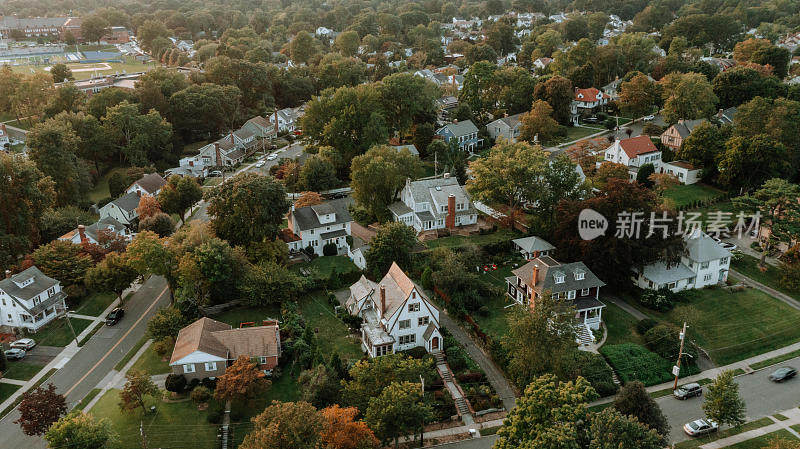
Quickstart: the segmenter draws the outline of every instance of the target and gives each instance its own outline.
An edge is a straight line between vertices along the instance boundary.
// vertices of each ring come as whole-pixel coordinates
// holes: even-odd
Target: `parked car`
[[[214,177],[220,177],[222,176],[222,172],[219,170],[214,170],[209,173],[209,176]]]
[[[690,436],[699,436],[714,432],[718,430],[718,424],[712,420],[706,419],[699,419],[688,423],[683,426],[683,429],[686,434]]]
[[[273,153],[267,157],[267,160],[271,161],[277,159],[277,154]]]
[[[769,375],[769,379],[774,382],[781,382],[789,379],[796,376],[797,371],[794,367],[784,366],[779,368],[773,372]]]
[[[592,116],[584,119],[583,121],[589,123],[595,123],[599,122],[599,118],[594,116]]]
[[[265,161],[261,160],[263,161],[258,161],[255,165],[255,167],[260,168],[264,166],[265,165]]]
[[[727,242],[720,242],[720,245],[725,249],[729,251],[732,251],[737,249],[737,245],[733,243]]]
[[[106,320],[106,325],[111,326],[116,324],[123,318],[124,314],[124,309],[120,308],[116,308],[107,315]]]
[[[28,338],[22,338],[24,339],[17,340],[11,343],[10,346],[12,348],[28,350],[32,349],[36,344],[35,340]]]
[[[656,118],[655,117],[654,115],[646,115],[648,116],[643,117],[643,121],[652,121]]]
[[[702,395],[702,388],[699,384],[695,383],[690,383],[679,387],[673,391],[673,395],[678,399],[684,400],[693,397]]]
[[[6,359],[11,360],[20,360],[24,358],[27,352],[23,349],[14,348],[9,350],[4,351],[4,352]]]

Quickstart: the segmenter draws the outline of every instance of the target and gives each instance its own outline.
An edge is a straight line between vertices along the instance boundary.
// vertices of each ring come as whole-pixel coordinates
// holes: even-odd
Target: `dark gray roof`
[[[254,136],[254,132],[244,127],[243,127],[234,132],[235,136],[241,139],[245,139]]]
[[[522,118],[523,113],[513,115],[509,116],[500,118],[496,120],[502,122],[508,126],[509,128],[514,129],[520,122],[521,116]]]
[[[163,177],[156,173],[152,173],[143,176],[143,177],[133,183],[144,189],[148,193],[153,194],[166,184],[166,181]]]
[[[346,230],[341,229],[329,232],[320,233],[320,239],[324,240],[346,236],[347,234]]]
[[[410,187],[411,193],[414,199],[415,203],[426,202],[432,202],[431,189],[441,188],[448,186],[459,186],[457,178],[453,177],[444,178],[439,178],[425,179],[410,182]]]
[[[96,241],[98,241],[99,233],[102,230],[106,230],[110,227],[113,227],[113,232],[118,234],[127,227],[122,223],[110,216],[107,216],[88,226],[85,229],[86,234],[93,238]]]
[[[478,132],[477,128],[471,120],[466,120],[464,121],[460,121],[456,123],[451,123],[445,126],[441,129],[446,128],[456,137]]]
[[[527,252],[540,251],[547,251],[551,250],[555,248],[553,245],[541,238],[536,236],[530,236],[526,237],[512,240],[513,244],[514,243]]]
[[[136,209],[139,205],[140,197],[136,192],[132,192],[121,196],[112,202],[116,205],[116,206],[123,210],[130,213]]]
[[[696,126],[705,121],[705,119],[698,119],[696,120],[688,120],[681,123],[680,122],[673,125],[681,137],[684,138],[688,137]]]
[[[388,206],[389,210],[395,215],[399,217],[400,216],[408,214],[413,212],[413,210],[400,201],[396,201],[398,202],[393,203]]]
[[[33,266],[9,278],[0,280],[0,290],[11,296],[25,300],[28,300],[59,283],[60,282],[43,274],[36,266]],[[31,278],[33,278],[33,282],[25,287],[20,287],[16,284]]]
[[[433,322],[430,322],[423,335],[424,340],[426,341],[430,340],[430,338],[433,333],[436,329],[436,327]]]
[[[422,211],[416,213],[420,220],[424,222],[427,221],[434,221],[435,217],[428,211]]]
[[[226,157],[234,161],[242,158],[245,156],[245,150],[242,148],[238,148],[225,154],[225,158]]]
[[[576,310],[578,311],[595,308],[602,307],[606,306],[600,301],[594,298],[588,297],[577,298],[577,299],[573,300],[573,304]]]
[[[324,226],[335,225],[353,221],[347,208],[352,201],[350,197],[327,202],[332,208],[335,214],[335,219],[332,223],[321,224],[318,219],[317,215],[313,209],[316,206],[311,206],[299,208],[291,212],[296,228],[301,231],[317,228]]]
[[[329,203],[323,203],[319,204],[310,206],[313,211],[318,215],[324,215],[336,213],[335,208]]]
[[[538,294],[547,291],[554,293],[565,292],[603,286],[605,284],[590,271],[583,262],[577,262],[562,264],[551,257],[545,256],[536,259],[517,269],[511,272],[520,278],[528,285],[532,284],[534,267],[539,267],[538,274],[533,290]],[[575,272],[584,272],[584,278],[580,280],[575,278]],[[563,282],[556,283],[556,279],[557,275],[563,275]]]

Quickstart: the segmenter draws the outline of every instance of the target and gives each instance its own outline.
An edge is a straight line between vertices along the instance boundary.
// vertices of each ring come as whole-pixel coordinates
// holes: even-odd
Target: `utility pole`
[[[682,353],[683,355],[684,342],[686,334],[687,326],[686,322],[684,321],[682,330],[680,334],[680,347],[679,351],[678,358],[675,368],[673,370],[675,377],[674,381],[673,390],[677,389],[679,373],[680,369],[681,359]]]
[[[142,445],[143,449],[147,449],[147,439],[146,434],[143,427],[143,421],[140,420],[140,433],[142,440]]]
[[[78,345],[78,341],[77,336],[72,325],[68,315],[68,313],[65,309],[64,316],[64,317],[72,333],[77,346]]]
[[[421,427],[420,440],[421,442],[419,447],[424,448],[424,417],[422,420]],[[421,388],[422,398],[424,402],[424,379],[420,374],[421,386]]]

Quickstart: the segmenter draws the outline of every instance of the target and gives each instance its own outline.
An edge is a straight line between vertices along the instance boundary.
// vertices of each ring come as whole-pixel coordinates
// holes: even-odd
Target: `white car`
[[[652,121],[656,118],[655,117],[654,115],[648,115],[642,118],[644,119],[642,120],[647,121]]]
[[[699,419],[688,423],[683,426],[683,429],[686,434],[690,436],[699,436],[714,432],[718,430],[718,424],[712,420],[706,419]]]
[[[264,166],[265,165],[265,161],[260,161],[255,164],[255,167],[260,168]]]
[[[11,360],[21,360],[25,357],[26,353],[26,351],[22,349],[14,348],[15,349],[11,349],[4,351],[4,352],[6,359]]]
[[[11,348],[28,350],[33,348],[36,344],[35,340],[28,338],[22,338],[24,339],[17,340],[11,343],[10,346]]]
[[[277,159],[277,154],[273,153],[274,154],[270,154],[266,159],[271,161]]]

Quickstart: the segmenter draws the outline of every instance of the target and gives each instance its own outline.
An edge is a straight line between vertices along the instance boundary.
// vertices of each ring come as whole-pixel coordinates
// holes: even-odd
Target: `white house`
[[[517,114],[503,117],[493,121],[486,125],[486,128],[491,137],[496,140],[500,137],[502,137],[511,142],[516,142],[520,134],[522,124],[520,120],[523,114]]]
[[[275,113],[269,116],[270,123],[274,126],[277,120],[279,132],[294,132],[299,126],[298,120],[302,115],[302,110],[299,108],[283,108],[285,109],[276,110]]]
[[[350,287],[350,295],[346,303],[348,312],[364,319],[361,330],[362,340],[362,348],[371,358],[423,346],[429,352],[438,352],[443,349],[439,318],[439,311],[428,299],[421,288],[410,279],[397,264],[393,263],[388,272],[378,284],[363,276]]]
[[[110,216],[107,216],[88,226],[78,225],[77,228],[59,237],[58,240],[62,240],[69,241],[75,244],[79,244],[85,242],[96,244],[102,239],[101,234],[106,233],[113,234],[122,237],[130,242],[134,234],[129,230],[127,226]]]
[[[661,170],[665,173],[675,176],[680,183],[687,185],[695,184],[699,180],[701,169],[697,168],[692,164],[687,161],[680,160],[678,161],[672,161],[667,163],[663,163]]]
[[[634,272],[633,279],[634,283],[641,288],[657,290],[663,288],[667,288],[674,292],[691,289],[698,289],[708,286],[723,283],[727,280],[730,265],[731,253],[698,228],[684,237],[686,247],[679,263],[669,266],[663,262],[659,262],[645,266],[641,272]]]
[[[6,145],[10,145],[10,139],[5,124],[0,124],[0,149],[5,149]]]
[[[534,259],[543,256],[548,256],[555,247],[544,239],[536,236],[530,236],[522,238],[514,239],[513,238],[512,243],[515,249],[519,251],[525,259]]]
[[[601,109],[606,105],[607,105],[611,97],[608,95],[593,87],[586,89],[575,88],[574,93],[574,97],[571,103],[570,109],[572,117],[573,124],[579,124],[579,118],[582,112],[587,110],[594,111]]]
[[[277,136],[278,131],[272,123],[264,117],[256,116],[247,121],[241,128],[220,138],[216,141],[201,147],[197,155],[181,158],[179,167],[167,170],[171,173],[194,176],[204,176],[207,170],[220,166],[234,166],[240,163],[247,157],[257,151],[262,139],[271,139]]]
[[[619,163],[628,167],[630,180],[634,180],[639,169],[643,165],[648,163],[653,164],[656,173],[661,172],[662,161],[661,160],[661,151],[657,149],[650,138],[645,135],[621,140],[616,140],[611,146],[606,149],[604,154],[605,162]]]
[[[6,277],[0,281],[0,324],[13,328],[22,328],[35,332],[54,319],[61,313],[66,310],[65,301],[67,296],[62,290],[59,281],[44,275],[37,267],[33,266],[13,276],[10,271],[6,271]]]
[[[109,217],[127,226],[131,224],[139,216],[135,209],[139,206],[141,192],[131,192],[123,195],[100,208],[99,213],[101,219]]]
[[[311,247],[317,255],[323,255],[323,249],[326,244],[333,243],[337,246],[337,254],[349,254],[349,246],[346,238],[351,235],[350,225],[353,221],[348,210],[348,206],[353,199],[344,198],[326,202],[322,204],[293,209],[288,215],[288,232],[284,232],[284,239],[287,243],[290,251],[298,251]]]
[[[581,262],[567,263],[563,264],[557,261],[550,256],[541,256],[530,261],[523,266],[512,271],[513,276],[506,277],[507,287],[506,295],[519,304],[534,308],[536,300],[544,295],[550,295],[566,302],[575,308],[575,326],[578,342],[584,344],[593,342],[594,338],[590,330],[599,330],[602,319],[602,310],[605,306],[599,299],[599,288],[606,285]]]
[[[412,181],[407,179],[406,184],[400,194],[400,200],[388,206],[394,219],[414,228],[418,232],[439,229],[454,229],[458,227],[476,224],[478,215],[466,191],[458,182],[456,178],[445,175],[445,177]]]
[[[149,195],[153,196],[157,196],[161,189],[167,182],[163,177],[156,173],[150,173],[152,174],[147,174],[138,180],[132,183],[125,192],[128,193],[136,193]]]

